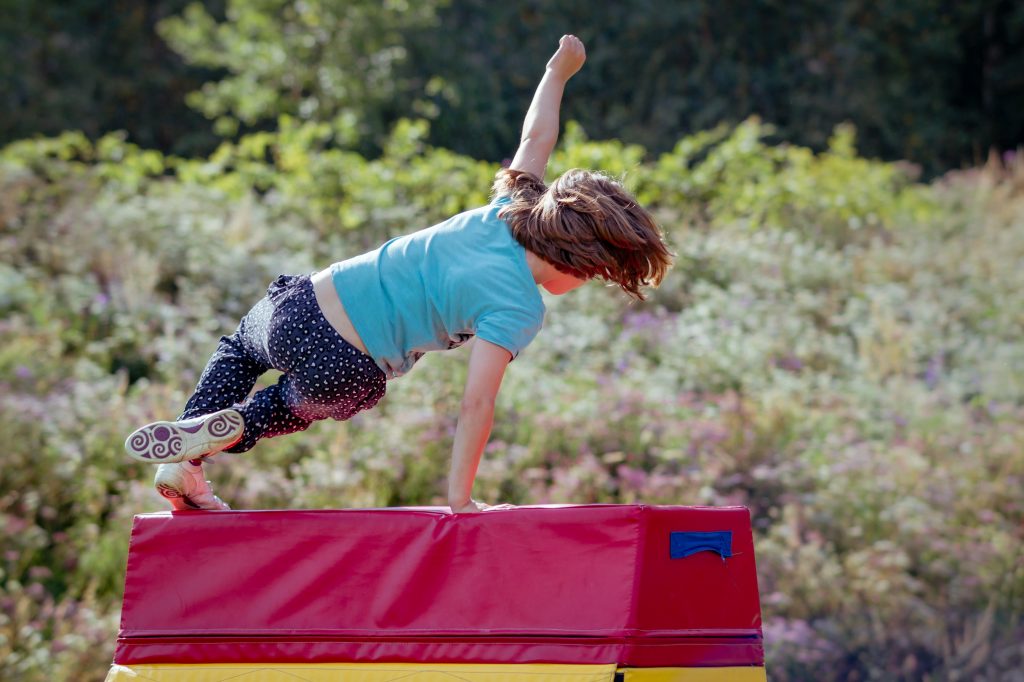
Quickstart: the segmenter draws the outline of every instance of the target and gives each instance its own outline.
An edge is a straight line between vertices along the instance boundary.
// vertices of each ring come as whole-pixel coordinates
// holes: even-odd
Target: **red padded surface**
[[[547,663],[554,664],[616,664],[635,668],[654,667],[763,666],[764,657],[762,640],[754,637],[716,638],[662,638],[643,640],[624,638],[572,638],[527,640],[522,638],[412,638],[401,640],[367,640],[336,638],[134,638],[118,642],[114,660],[117,664],[180,663],[192,664],[264,662],[282,663],[349,662],[369,663],[414,662],[429,664],[463,663],[508,664]]]
[[[608,663],[655,666],[761,664],[760,616],[749,514],[744,508],[651,507],[642,505],[591,505],[558,507],[527,507],[476,515],[453,515],[443,509],[423,508],[330,511],[186,512],[139,515],[133,525],[119,642],[115,662],[364,661],[535,662]],[[726,559],[707,551],[682,559],[669,559],[669,532],[696,530],[733,531],[733,557]]]
[[[633,608],[637,626],[648,634],[663,632],[669,634],[704,632],[712,634],[722,631],[760,630],[761,620],[756,580],[753,542],[749,522],[749,514],[745,508],[716,509],[698,508],[646,507],[643,512],[644,526],[642,555],[637,565],[638,588]],[[733,531],[732,558],[725,559],[712,552],[700,552],[683,559],[669,560],[669,536],[672,531]]]

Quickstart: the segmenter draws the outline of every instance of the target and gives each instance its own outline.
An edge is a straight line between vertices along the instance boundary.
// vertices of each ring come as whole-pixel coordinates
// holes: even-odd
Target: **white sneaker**
[[[162,464],[158,467],[154,482],[157,491],[170,502],[174,510],[193,510],[197,509],[214,510],[229,510],[229,506],[213,493],[208,481],[206,481],[201,463],[186,462]]]
[[[191,419],[171,422],[165,421],[154,422],[136,430],[125,440],[125,449],[131,458],[148,463],[168,463],[194,459],[229,448],[241,439],[244,429],[244,420],[240,412],[233,409],[225,409]]]

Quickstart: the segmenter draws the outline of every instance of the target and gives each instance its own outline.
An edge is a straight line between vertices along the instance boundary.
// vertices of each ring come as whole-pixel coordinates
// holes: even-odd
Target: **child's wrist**
[[[460,503],[450,502],[449,507],[453,513],[459,513],[480,511],[481,507],[476,502],[468,497],[465,501]]]
[[[471,501],[471,495],[456,495],[448,494],[448,501],[449,505],[453,508],[465,506],[467,504]]]
[[[552,77],[564,83],[565,83],[571,78],[573,74],[566,74],[553,67],[546,67],[546,73]]]

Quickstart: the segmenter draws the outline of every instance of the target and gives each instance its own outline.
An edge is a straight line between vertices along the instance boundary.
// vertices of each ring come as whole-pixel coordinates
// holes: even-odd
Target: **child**
[[[520,146],[508,169],[497,173],[492,204],[463,213],[438,225],[388,242],[374,251],[335,264],[310,276],[280,276],[229,337],[223,337],[178,421],[151,423],[136,430],[125,443],[132,458],[159,464],[154,485],[175,509],[228,509],[204,479],[201,458],[220,451],[245,452],[260,439],[303,430],[315,420],[331,417],[341,421],[372,407],[383,397],[387,380],[405,374],[424,352],[454,348],[475,336],[454,442],[447,497],[453,512],[476,512],[490,508],[470,498],[473,480],[492,425],[495,401],[506,366],[537,335],[545,310],[537,285],[559,296],[596,277],[616,283],[632,297],[642,300],[641,286],[658,285],[672,260],[653,219],[619,184],[597,173],[569,170],[546,188],[541,180],[558,134],[559,109],[565,84],[585,63],[582,41],[567,34],[548,63],[526,116]],[[284,372],[277,383],[248,396],[258,377],[272,367]]]

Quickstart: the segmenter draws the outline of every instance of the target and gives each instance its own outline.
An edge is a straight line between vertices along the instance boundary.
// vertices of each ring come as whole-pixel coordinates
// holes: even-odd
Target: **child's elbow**
[[[553,132],[540,129],[529,128],[523,132],[520,142],[520,146],[526,146],[531,149],[539,151],[547,150],[550,154],[558,140],[557,131]]]
[[[462,416],[471,415],[480,415],[493,414],[496,402],[496,397],[489,395],[468,395],[463,397],[461,403],[460,412]]]

